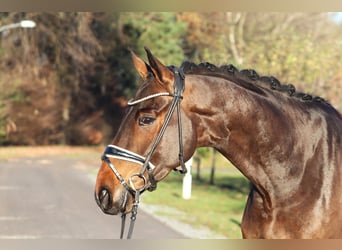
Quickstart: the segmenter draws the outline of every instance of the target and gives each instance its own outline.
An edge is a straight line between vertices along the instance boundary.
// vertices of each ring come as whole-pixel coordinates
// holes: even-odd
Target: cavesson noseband
[[[113,145],[108,145],[106,148],[102,158],[112,170],[116,177],[129,193],[134,197],[134,201],[131,214],[131,219],[129,231],[127,235],[127,239],[131,238],[136,218],[139,201],[139,197],[145,190],[152,191],[156,189],[157,183],[154,177],[153,172],[155,166],[150,161],[153,154],[161,140],[170,121],[175,109],[177,108],[179,145],[179,162],[182,169],[178,171],[185,174],[187,171],[184,161],[182,135],[181,111],[180,104],[183,97],[182,95],[185,87],[185,76],[183,70],[174,66],[167,67],[174,72],[174,93],[163,92],[161,93],[156,93],[133,101],[129,101],[127,105],[132,106],[150,99],[162,96],[169,96],[173,98],[160,130],[152,145],[151,149],[148,154],[144,157],[129,150]],[[109,158],[114,158],[129,161],[143,165],[139,173],[134,174],[128,178],[128,183],[122,176],[112,163]],[[139,189],[134,188],[133,178],[136,177],[143,179],[143,187]],[[122,214],[122,221],[120,237],[122,239],[123,237],[125,224],[126,214]],[[147,172],[149,179],[149,186],[143,173]]]

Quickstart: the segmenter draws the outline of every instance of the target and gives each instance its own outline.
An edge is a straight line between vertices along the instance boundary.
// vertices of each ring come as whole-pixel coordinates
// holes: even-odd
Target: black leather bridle
[[[149,161],[161,140],[176,108],[177,108],[178,126],[179,148],[179,161],[181,168],[180,172],[185,174],[187,171],[184,161],[182,135],[181,111],[180,104],[183,97],[182,95],[185,87],[185,76],[183,70],[174,66],[167,67],[174,72],[174,93],[157,93],[128,103],[128,105],[135,105],[138,103],[160,96],[169,96],[173,98],[161,128],[153,143],[150,152],[144,157],[139,155],[126,149],[121,148],[115,145],[108,145],[106,148],[102,158],[112,170],[116,177],[128,192],[134,197],[134,201],[131,213],[131,220],[127,238],[130,239],[132,235],[138,207],[140,194],[146,190],[151,191],[156,190],[157,184],[153,174],[153,169],[156,167]],[[112,163],[109,158],[114,158],[137,163],[143,165],[139,173],[134,174],[128,178],[128,182],[126,181]],[[140,178],[143,180],[143,184],[142,188],[136,189],[133,183],[133,178]],[[122,213],[122,220],[120,237],[122,240],[125,229],[125,225],[126,213]],[[147,172],[149,179],[149,186],[148,184],[144,173]]]

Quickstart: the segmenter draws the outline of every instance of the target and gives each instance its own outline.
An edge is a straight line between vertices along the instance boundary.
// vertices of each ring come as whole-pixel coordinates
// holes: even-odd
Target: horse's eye
[[[149,116],[141,116],[139,119],[139,123],[138,121],[139,126],[147,126],[152,124],[156,119],[156,118]]]

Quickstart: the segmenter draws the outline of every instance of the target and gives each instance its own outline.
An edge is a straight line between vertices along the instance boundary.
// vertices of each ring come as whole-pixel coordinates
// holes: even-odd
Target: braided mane
[[[291,84],[281,84],[279,80],[272,76],[260,76],[255,70],[251,69],[244,69],[239,71],[236,67],[230,64],[218,67],[208,62],[197,64],[190,62],[185,62],[180,66],[184,71],[184,73],[189,74],[207,75],[212,76],[221,77],[236,83],[245,88],[255,92],[261,95],[266,95],[263,89],[267,88],[287,94],[287,95],[298,99],[304,102],[317,102],[326,104],[330,106],[330,104],[324,99],[318,96],[315,96],[301,92],[297,92],[295,87]]]

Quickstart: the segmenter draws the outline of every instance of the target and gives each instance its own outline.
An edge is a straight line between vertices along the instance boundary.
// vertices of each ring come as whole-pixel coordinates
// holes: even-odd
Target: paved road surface
[[[77,160],[59,157],[52,157],[48,158],[22,158],[5,161],[0,161],[0,238],[40,238],[105,239],[119,238],[120,225],[121,221],[120,216],[111,216],[103,214],[97,206],[93,198],[94,186],[94,178],[90,178],[88,169],[83,169]],[[133,238],[155,239],[162,238],[185,238],[184,236],[139,209]]]

